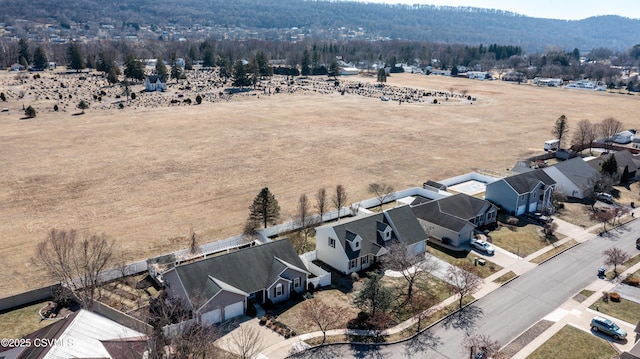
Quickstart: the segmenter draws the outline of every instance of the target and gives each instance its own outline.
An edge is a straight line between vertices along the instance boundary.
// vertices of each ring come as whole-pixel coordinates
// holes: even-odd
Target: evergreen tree
[[[35,51],[33,59],[33,65],[35,69],[42,70],[46,69],[48,66],[48,60],[47,56],[45,52],[41,46],[38,46]]]
[[[129,54],[125,62],[125,66],[124,73],[125,77],[134,79],[139,80],[144,80],[145,76],[144,64],[139,60],[136,59],[133,54]]]
[[[68,67],[75,70],[79,72],[81,70],[85,68],[85,65],[82,53],[80,47],[75,43],[70,43],[67,50],[68,62],[69,63]]]
[[[257,67],[258,72],[260,76],[272,76],[273,74],[273,69],[269,64],[266,56],[264,52],[263,51],[259,51],[256,55],[254,59],[255,64]]]
[[[31,63],[31,55],[29,49],[28,41],[25,39],[20,39],[19,42],[19,59],[24,59],[24,60],[27,64]]]
[[[156,64],[155,69],[156,75],[161,76],[166,76],[168,72],[168,71],[161,57],[156,59]]]
[[[273,195],[266,186],[259,193],[254,200],[252,205],[249,208],[250,212],[249,217],[250,222],[255,223],[263,222],[264,228],[266,228],[268,224],[276,224],[280,214],[280,208],[274,195]]]
[[[608,176],[612,178],[618,173],[618,168],[617,161],[614,155],[613,154],[609,156],[609,158],[602,162],[601,170],[601,174]]]
[[[28,118],[32,118],[36,117],[36,111],[32,106],[28,106],[25,110],[25,116]]]
[[[361,308],[364,311],[374,316],[378,313],[384,313],[389,309],[394,299],[392,291],[384,285],[381,274],[374,272],[369,272],[368,274],[369,278],[365,282],[362,289],[354,299],[353,303],[357,308]]]
[[[174,59],[171,66],[170,76],[171,78],[176,80],[176,81],[182,78],[183,76],[183,72],[182,68],[178,65],[176,60]]]
[[[382,83],[386,83],[387,79],[387,77],[386,72],[384,68],[382,68],[378,70],[377,75],[377,82]]]
[[[206,47],[204,51],[203,61],[202,66],[206,68],[215,67],[216,64],[215,57],[213,50],[211,47]]]
[[[252,81],[248,69],[248,65],[244,64],[242,60],[237,60],[234,66],[233,79],[233,86],[239,87],[243,88],[243,87],[251,85]]]
[[[120,69],[116,66],[110,66],[109,71],[107,74],[107,81],[112,84],[114,84],[118,82],[119,81]]]
[[[340,73],[340,71],[338,63],[334,60],[330,65],[328,72],[328,76],[336,78]]]
[[[310,65],[311,60],[310,59],[309,51],[306,48],[303,53],[303,55],[301,67],[301,73],[303,76],[307,76],[311,74]]]

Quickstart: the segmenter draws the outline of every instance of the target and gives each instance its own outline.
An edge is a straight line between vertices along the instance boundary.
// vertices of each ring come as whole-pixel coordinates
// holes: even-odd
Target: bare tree
[[[410,309],[412,313],[415,313],[413,317],[417,319],[417,328],[416,332],[420,333],[421,329],[422,320],[428,318],[432,313],[431,307],[436,304],[436,300],[433,297],[419,291],[414,294],[408,303]]]
[[[445,276],[450,291],[460,296],[459,297],[459,308],[462,308],[464,297],[473,293],[479,289],[483,281],[477,274],[476,268],[470,263],[464,263],[458,267],[453,265],[449,267]]]
[[[193,254],[198,254],[200,251],[200,249],[197,243],[197,239],[196,236],[195,231],[191,230],[190,249],[190,253]]]
[[[603,232],[607,232],[606,225],[606,224],[614,219],[616,215],[615,212],[609,210],[605,208],[599,208],[601,209],[596,209],[592,216],[594,220],[595,220],[603,224]]]
[[[340,219],[340,211],[347,201],[347,193],[345,189],[342,185],[341,185],[340,184],[336,186],[336,191],[332,199],[334,206],[338,211],[338,216]]]
[[[323,217],[328,208],[328,202],[326,190],[323,186],[323,188],[320,188],[316,194],[316,208],[318,212],[320,218],[319,219],[319,223],[323,223],[324,219]]]
[[[263,349],[263,340],[261,335],[256,328],[249,326],[243,326],[241,325],[226,337],[226,347],[232,352],[240,356],[241,359],[251,359]]]
[[[296,221],[299,227],[300,227],[299,231],[304,239],[305,246],[308,241],[308,237],[313,234],[315,221],[311,214],[310,205],[308,198],[306,194],[302,194],[299,198],[298,205],[298,211]]]
[[[573,139],[573,144],[582,148],[588,144],[591,154],[592,144],[597,138],[598,128],[587,119],[583,119],[578,122],[575,129]]]
[[[87,234],[80,236],[76,230],[61,230],[51,229],[46,239],[38,243],[33,260],[38,265],[44,266],[48,275],[53,279],[59,282],[70,291],[74,298],[86,309],[92,309],[96,294],[101,281],[100,275],[112,262],[114,255],[114,242],[108,240],[106,234]]]
[[[610,146],[613,141],[613,136],[623,130],[623,124],[618,120],[612,117],[608,117],[602,121],[599,125],[599,130],[600,134],[604,139],[606,146]]]
[[[464,355],[469,354],[469,359],[483,358],[503,359],[507,357],[500,353],[500,344],[487,335],[483,334],[474,334],[468,336],[463,340],[462,345]]]
[[[618,274],[617,271],[617,265],[620,265],[630,259],[630,255],[618,247],[613,247],[603,251],[602,253],[605,257],[603,264],[608,265],[614,265],[614,275],[616,278]]]
[[[559,142],[558,146],[562,149],[563,139],[565,137],[569,130],[568,121],[567,117],[565,115],[561,115],[556,121],[553,128],[552,129],[552,134],[557,138]]]
[[[302,303],[302,317],[317,325],[323,334],[323,338],[322,342],[324,345],[326,338],[326,333],[328,330],[336,328],[338,322],[341,318],[343,314],[336,306],[330,306],[323,302],[315,299],[311,299]]]
[[[394,191],[393,186],[383,182],[381,183],[370,183],[368,188],[368,192],[375,195],[379,203],[379,210],[382,211],[382,206],[391,195]]]
[[[402,241],[396,241],[386,247],[388,251],[382,258],[382,264],[385,269],[399,272],[406,281],[406,296],[405,303],[411,302],[413,295],[414,286],[419,279],[423,278],[435,269],[438,266],[432,256],[425,256],[424,253],[417,253],[407,248],[406,244]]]

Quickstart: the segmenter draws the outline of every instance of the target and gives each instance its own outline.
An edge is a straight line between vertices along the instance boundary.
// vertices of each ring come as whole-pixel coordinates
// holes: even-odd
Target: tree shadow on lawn
[[[302,352],[293,354],[289,356],[289,358],[302,359],[325,359],[342,358],[342,351],[338,350],[338,346],[334,345],[324,345],[308,349]]]

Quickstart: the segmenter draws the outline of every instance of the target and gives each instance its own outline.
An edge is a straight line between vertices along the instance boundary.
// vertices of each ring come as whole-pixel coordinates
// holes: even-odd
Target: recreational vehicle
[[[559,141],[558,139],[555,139],[551,140],[545,141],[544,146],[544,150],[547,151],[554,151],[558,150],[559,146]]]

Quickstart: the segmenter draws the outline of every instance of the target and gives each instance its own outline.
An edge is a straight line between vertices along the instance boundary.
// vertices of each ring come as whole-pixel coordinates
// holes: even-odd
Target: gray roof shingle
[[[519,194],[525,194],[531,192],[538,184],[540,182],[544,183],[545,186],[554,185],[557,183],[550,177],[541,169],[536,169],[536,170],[515,175],[504,178],[505,181]]]
[[[175,269],[189,297],[193,302],[194,296],[202,296],[209,299],[223,289],[235,288],[248,294],[264,289],[271,285],[290,264],[295,269],[306,271],[304,264],[288,240],[279,240],[264,244],[244,249],[227,254],[176,267]]]

